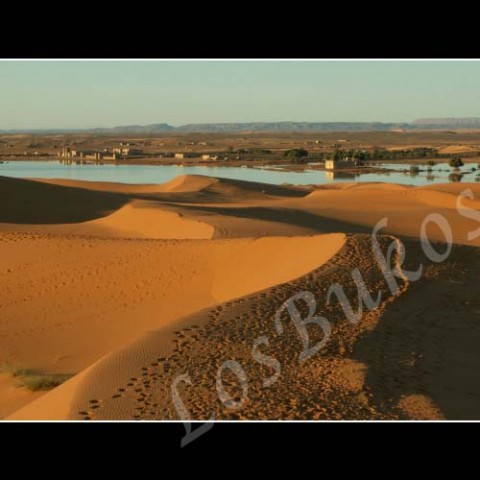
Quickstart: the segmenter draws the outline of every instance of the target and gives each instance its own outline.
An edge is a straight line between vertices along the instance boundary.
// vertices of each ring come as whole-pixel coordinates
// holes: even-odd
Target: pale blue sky
[[[282,61],[81,61],[27,61],[23,62],[1,61],[0,66],[0,129],[15,128],[48,128],[103,127],[131,124],[168,123],[173,125],[207,122],[296,121],[410,121],[418,117],[451,116],[480,116],[480,62],[438,61]]]

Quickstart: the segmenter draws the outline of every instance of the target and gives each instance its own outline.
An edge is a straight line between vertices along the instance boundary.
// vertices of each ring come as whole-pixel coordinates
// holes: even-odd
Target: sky
[[[284,121],[326,122],[331,121],[369,121],[406,122],[423,117],[465,117],[480,116],[480,61],[202,61],[104,61],[0,61],[0,129],[39,128],[84,128],[157,123],[176,125],[191,123]]]

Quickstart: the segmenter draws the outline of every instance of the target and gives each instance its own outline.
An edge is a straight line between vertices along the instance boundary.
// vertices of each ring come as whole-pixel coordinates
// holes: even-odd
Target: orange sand
[[[274,186],[197,176],[181,176],[163,185],[130,185],[60,180],[20,180],[1,177],[0,228],[0,363],[52,373],[76,373],[74,378],[45,395],[15,388],[7,375],[0,376],[0,417],[21,409],[10,418],[71,418],[72,406],[82,396],[78,393],[98,374],[93,365],[105,356],[101,378],[118,378],[134,366],[121,363],[131,345],[135,344],[135,361],[150,349],[148,331],[173,328],[183,319],[204,309],[286,283],[303,276],[324,264],[342,248],[347,233],[369,233],[376,222],[387,216],[389,226],[382,232],[418,240],[422,221],[430,213],[439,213],[449,220],[456,244],[480,246],[480,238],[468,242],[467,233],[479,227],[478,222],[458,215],[456,208],[457,194],[466,188],[473,189],[476,199],[462,201],[465,206],[480,211],[480,186],[473,184],[432,185],[420,188],[388,184],[339,184],[317,187]],[[399,408],[415,410],[417,417],[424,411],[437,412],[428,398],[403,396]],[[432,240],[445,240],[438,228],[431,226],[428,231]]]

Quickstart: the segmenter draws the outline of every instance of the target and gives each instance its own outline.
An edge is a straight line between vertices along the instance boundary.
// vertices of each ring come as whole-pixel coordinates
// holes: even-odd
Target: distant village
[[[110,150],[106,148],[97,150],[83,150],[68,146],[64,146],[58,153],[59,157],[62,159],[63,163],[73,163],[77,164],[88,163],[101,163],[103,160],[108,161],[131,160],[154,157],[169,157],[178,159],[197,158],[205,161],[228,160],[228,157],[211,154],[202,154],[194,152],[163,153],[159,154],[146,153],[143,149],[133,148],[130,146],[121,144],[121,146]]]
[[[61,163],[69,165],[105,164],[110,163],[119,164],[123,163],[157,165],[192,165],[219,164],[239,167],[260,166],[272,166],[297,170],[308,168],[325,170],[329,176],[339,178],[373,168],[381,168],[373,162],[410,162],[422,161],[426,163],[449,161],[452,156],[457,155],[458,146],[437,148],[431,145],[413,146],[404,148],[377,145],[367,142],[336,137],[326,140],[315,138],[304,139],[249,137],[248,135],[234,138],[213,137],[213,141],[205,141],[182,137],[178,138],[137,138],[90,136],[30,136],[0,135],[0,162],[25,159],[59,159]],[[465,146],[461,156],[476,158],[480,156],[480,147]]]
[[[66,146],[59,152],[59,156],[64,159],[79,160],[91,160],[95,161],[106,160],[116,160],[121,159],[136,158],[145,156],[144,151],[140,149],[136,149],[128,147],[115,148],[111,151],[107,149],[97,150],[80,150]]]

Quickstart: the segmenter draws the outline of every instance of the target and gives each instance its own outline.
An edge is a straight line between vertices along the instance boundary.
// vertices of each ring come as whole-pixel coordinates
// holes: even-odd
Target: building
[[[218,158],[215,154],[215,156],[208,154],[203,154],[201,158],[203,159],[201,160],[207,160],[205,161],[212,160],[213,160],[213,161],[218,159]]]
[[[59,150],[59,156],[63,158],[69,158],[73,156],[72,153],[73,155],[72,149],[71,151],[70,147],[64,146],[60,152]]]
[[[98,152],[94,151],[96,152],[90,152],[84,155],[82,151],[82,158],[84,158],[90,160],[98,161],[102,159],[103,157],[102,153]]]
[[[120,148],[114,148],[113,151],[114,156],[116,154],[122,156],[133,156],[142,155],[144,154],[143,150],[139,149],[136,149],[128,147],[124,147]]]
[[[344,168],[352,168],[355,166],[355,162],[348,160],[335,160],[331,159],[325,161],[325,168],[328,170],[336,170]]]
[[[103,156],[101,152],[94,150],[74,150],[66,146],[59,152],[59,156],[63,158],[82,158],[89,159],[100,160]]]
[[[199,156],[198,154],[191,152],[187,152],[183,153],[175,153],[174,157],[178,159],[194,158]]]

